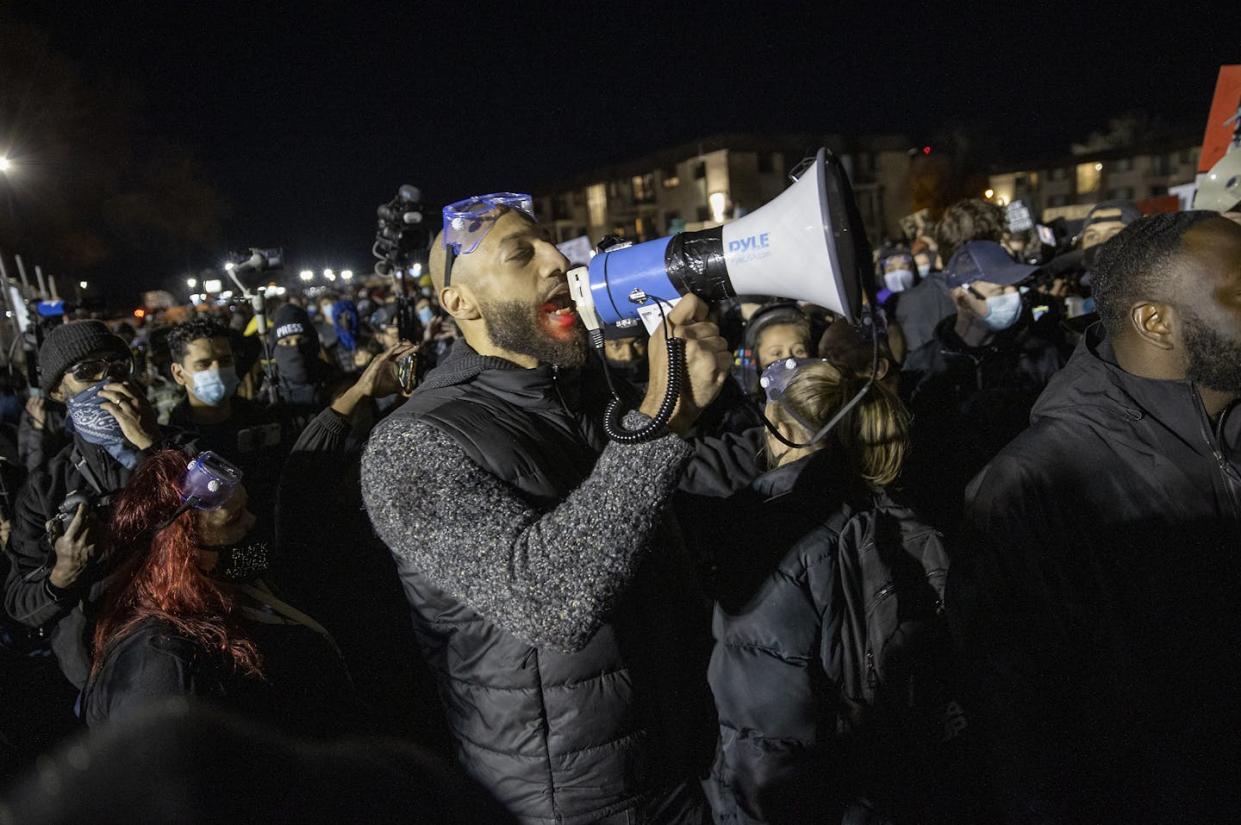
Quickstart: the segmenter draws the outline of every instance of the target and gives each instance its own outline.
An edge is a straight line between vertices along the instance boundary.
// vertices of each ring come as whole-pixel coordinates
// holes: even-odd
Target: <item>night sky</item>
[[[590,167],[716,132],[904,132],[920,144],[954,128],[966,128],[996,160],[1056,154],[1124,111],[1141,110],[1184,134],[1200,134],[1219,64],[1241,61],[1241,4],[1139,4],[1118,15],[1110,3],[709,3],[598,4],[149,2],[18,2],[0,8],[0,144],[24,163],[25,180],[2,190],[0,242],[10,256],[15,245],[65,273],[62,282],[88,276],[114,296],[168,283],[221,260],[226,249],[253,245],[285,245],[292,266],[369,268],[375,207],[405,181],[419,186],[432,203],[496,189],[530,190]],[[57,148],[40,99],[73,109]],[[74,79],[74,97],[61,99],[66,77]],[[18,57],[10,47],[17,40],[32,48]],[[30,71],[31,58],[57,69]]]

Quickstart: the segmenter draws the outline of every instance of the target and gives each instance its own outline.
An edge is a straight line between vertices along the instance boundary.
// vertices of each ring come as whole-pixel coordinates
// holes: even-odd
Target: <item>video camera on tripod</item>
[[[421,339],[421,326],[417,318],[416,307],[419,281],[427,267],[430,247],[433,241],[435,225],[425,220],[425,209],[420,191],[417,187],[407,184],[399,187],[396,197],[377,208],[378,228],[372,251],[378,261],[374,269],[379,276],[392,278],[397,301],[397,320],[402,340],[417,341]]]

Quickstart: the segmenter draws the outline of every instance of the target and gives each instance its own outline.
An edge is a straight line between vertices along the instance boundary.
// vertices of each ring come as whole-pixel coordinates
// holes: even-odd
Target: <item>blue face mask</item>
[[[1021,294],[1014,292],[988,297],[986,301],[989,313],[981,319],[989,329],[996,331],[1004,330],[1013,326],[1021,316],[1023,306]]]
[[[237,388],[240,382],[234,367],[230,365],[217,369],[213,368],[192,373],[192,389],[194,396],[209,406],[214,407],[220,406],[230,397]]]
[[[138,463],[139,452],[125,439],[120,424],[113,415],[101,406],[107,400],[99,396],[99,392],[111,379],[106,379],[93,385],[67,400],[66,405],[74,430],[84,441],[102,448],[126,468],[133,469]]]
[[[423,325],[429,325],[436,315],[431,307],[425,307],[418,310],[417,313],[419,320]]]

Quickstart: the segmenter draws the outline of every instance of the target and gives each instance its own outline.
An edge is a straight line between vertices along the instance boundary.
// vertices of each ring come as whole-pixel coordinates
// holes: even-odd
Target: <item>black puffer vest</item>
[[[705,675],[708,616],[694,600],[683,553],[675,541],[654,548],[616,612],[581,652],[567,654],[531,647],[432,584],[407,562],[397,561],[422,650],[435,673],[463,766],[525,823],[637,822],[643,802],[662,789],[690,779],[709,760],[713,737]],[[590,402],[580,402],[577,375],[559,374],[550,365],[526,370],[501,359],[481,357],[462,341],[395,415],[417,418],[449,434],[476,463],[517,490],[533,507],[550,512],[590,474],[606,441]]]

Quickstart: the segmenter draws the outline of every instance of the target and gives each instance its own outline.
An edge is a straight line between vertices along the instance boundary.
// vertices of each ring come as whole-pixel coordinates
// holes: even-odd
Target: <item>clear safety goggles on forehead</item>
[[[444,287],[451,283],[451,271],[457,256],[473,253],[493,227],[498,219],[507,211],[513,209],[523,212],[533,218],[533,199],[528,193],[499,192],[462,199],[443,208],[443,241],[445,249]]]
[[[239,468],[214,452],[207,451],[194,458],[188,465],[180,484],[180,493],[183,505],[196,509],[207,510],[215,509],[223,505],[233,494],[242,481],[243,473]]]
[[[242,470],[214,452],[205,451],[190,461],[178,484],[178,488],[181,504],[169,517],[152,529],[157,532],[167,527],[188,510],[214,510],[224,505],[235,493],[243,478]]]

